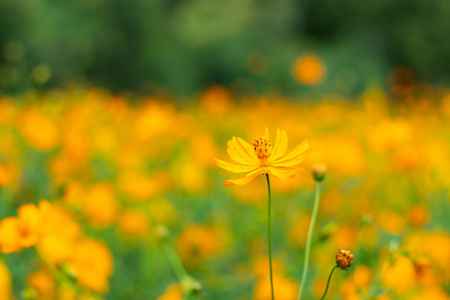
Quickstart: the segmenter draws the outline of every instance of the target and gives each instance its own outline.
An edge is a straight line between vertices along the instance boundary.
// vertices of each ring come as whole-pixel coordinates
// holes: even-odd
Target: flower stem
[[[338,265],[335,265],[331,271],[331,272],[328,279],[327,283],[326,288],[323,295],[320,300],[323,300],[325,297],[327,293],[329,286],[330,281],[333,273],[335,269],[339,267]]]
[[[304,263],[302,277],[299,291],[297,300],[300,300],[304,289],[307,275],[308,271],[309,262],[309,258],[311,246],[312,238],[313,231],[317,215],[319,204],[321,189],[321,183],[322,182],[318,181],[316,186],[316,190],[314,203],[312,215],[309,228],[306,246]]]
[[[170,246],[166,244],[162,245],[162,249],[165,255],[175,274],[180,282],[181,282],[184,278],[189,277],[180,259],[174,249]]]
[[[40,259],[47,268],[52,274],[54,278],[55,278],[61,282],[65,282],[66,283],[79,295],[83,295],[83,292],[68,278],[59,270],[44,257],[41,254],[36,248],[34,248],[35,252]]]
[[[268,250],[269,256],[270,274],[271,290],[271,294],[272,300],[274,300],[274,294],[272,268],[272,256],[271,229],[271,190],[270,185],[269,174],[266,173],[266,176],[268,188]]]
[[[184,294],[183,299],[190,299],[192,294],[192,288],[193,280],[188,274],[181,260],[178,255],[175,251],[172,245],[170,245],[166,242],[162,243],[161,248],[167,259],[177,278],[179,282],[182,287]]]

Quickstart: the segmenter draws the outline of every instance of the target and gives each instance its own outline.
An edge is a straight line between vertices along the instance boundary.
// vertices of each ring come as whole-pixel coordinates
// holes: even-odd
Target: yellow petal
[[[254,165],[255,163],[248,155],[246,152],[240,145],[235,137],[231,138],[233,139],[227,142],[227,152],[230,157],[235,161],[240,164],[245,165]]]
[[[288,168],[290,169],[298,167],[304,162],[308,155],[309,155],[310,151],[307,152],[296,157],[290,160],[286,161],[271,163],[271,166],[279,168],[283,168],[287,169]]]
[[[224,184],[224,186],[228,186],[227,187],[235,185],[245,185],[249,183],[257,176],[261,174],[265,174],[267,172],[266,168],[258,168],[258,169],[248,174],[243,178],[231,180],[226,180]]]
[[[269,167],[268,169],[268,173],[279,179],[285,180],[293,178],[304,170],[304,168],[286,169],[275,168],[273,167]]]
[[[0,252],[4,253],[8,253],[17,252],[21,250],[21,238],[19,228],[19,222],[17,218],[13,217],[7,217],[0,222]]]
[[[253,147],[241,138],[237,137],[238,138],[235,138],[236,143],[238,144],[245,153],[245,155],[253,165],[256,164],[260,164],[259,160],[256,155]]]
[[[281,130],[277,129],[277,134],[275,143],[273,148],[272,153],[269,158],[269,163],[276,160],[282,156],[285,152],[287,148],[288,142],[288,140],[287,135],[285,130]]]
[[[22,231],[22,247],[26,248],[35,245],[39,240],[41,233],[42,229],[41,214],[38,207],[33,204],[25,204],[18,208],[18,218]]]
[[[310,144],[306,141],[304,141],[294,149],[291,153],[284,157],[282,157],[277,160],[272,162],[270,166],[281,167],[292,167],[304,161],[306,157],[309,153],[308,149]]]
[[[243,173],[252,171],[257,168],[258,168],[258,165],[251,166],[243,165],[238,165],[227,162],[214,158],[215,162],[217,166],[231,172],[238,173]]]

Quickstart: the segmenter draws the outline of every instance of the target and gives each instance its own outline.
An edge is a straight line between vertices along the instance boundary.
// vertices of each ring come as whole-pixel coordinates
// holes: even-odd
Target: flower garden
[[[376,88],[369,88],[356,100],[334,95],[300,101],[278,96],[237,99],[224,87],[215,84],[186,104],[163,98],[143,98],[138,101],[100,89],[63,88],[0,98],[0,300],[23,299],[148,299],[169,300],[184,299],[289,300],[321,298],[327,288],[326,299],[449,299],[450,259],[449,195],[450,179],[450,90],[428,86],[402,97],[394,97]],[[268,220],[268,178],[271,203]],[[318,208],[311,223],[315,203]]]

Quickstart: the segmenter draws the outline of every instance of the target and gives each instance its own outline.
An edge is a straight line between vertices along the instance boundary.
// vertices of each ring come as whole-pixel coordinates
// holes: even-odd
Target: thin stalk
[[[309,265],[309,259],[311,247],[312,240],[312,236],[317,216],[320,198],[321,188],[321,183],[322,182],[318,181],[316,186],[316,190],[314,203],[312,215],[309,228],[306,246],[305,253],[304,265],[300,287],[297,300],[300,300],[304,289]]]
[[[180,259],[175,251],[172,246],[170,246],[165,243],[162,245],[162,249],[165,255],[175,274],[179,282],[181,282],[185,279],[189,277],[189,276],[184,267]]]
[[[167,259],[179,282],[182,287],[184,293],[183,298],[184,300],[188,300],[192,298],[193,292],[191,284],[192,284],[192,279],[187,272],[181,260],[178,255],[175,251],[172,245],[170,245],[166,242],[164,242],[161,247],[161,248]]]
[[[268,188],[268,247],[269,257],[270,273],[271,293],[272,300],[274,300],[274,291],[273,282],[272,261],[272,253],[271,232],[271,190],[270,185],[269,174],[266,173],[266,176]]]
[[[34,249],[37,255],[44,264],[49,270],[56,279],[61,282],[61,281],[66,283],[79,295],[83,295],[83,292],[68,278],[58,269],[52,264],[45,259],[35,247]]]
[[[325,297],[327,293],[329,286],[330,281],[333,273],[335,269],[339,267],[338,265],[335,265],[331,271],[331,272],[328,279],[327,283],[326,288],[323,295],[320,300],[323,300]]]

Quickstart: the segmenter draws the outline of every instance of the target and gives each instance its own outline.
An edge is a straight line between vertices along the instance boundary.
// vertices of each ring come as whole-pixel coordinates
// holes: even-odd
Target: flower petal
[[[244,165],[253,165],[258,164],[258,162],[257,158],[253,159],[248,153],[241,145],[236,138],[237,137],[233,137],[232,140],[227,141],[227,152],[232,159],[238,163]]]
[[[224,161],[214,158],[215,162],[217,166],[231,172],[238,173],[243,173],[252,171],[260,166],[258,165],[249,166],[247,165],[240,165],[234,164]]]
[[[270,166],[279,167],[293,167],[299,164],[304,161],[306,157],[309,153],[308,149],[309,147],[309,143],[305,140],[299,145],[289,154],[288,155],[277,160],[272,162]]]
[[[287,148],[288,142],[288,140],[287,135],[285,130],[281,130],[277,129],[277,134],[275,143],[273,148],[272,153],[269,158],[269,163],[276,160],[282,156],[285,152]]]
[[[20,234],[19,225],[19,220],[14,217],[7,217],[0,222],[0,252],[4,253],[8,253],[17,252],[21,250],[21,243],[22,243]]]
[[[236,138],[235,139],[236,143],[241,146],[244,150],[246,154],[250,160],[251,164],[260,164],[260,162],[255,153],[255,151],[253,147],[248,143],[242,139],[238,137]]]
[[[249,183],[257,176],[261,174],[265,174],[267,172],[266,168],[259,168],[254,171],[250,173],[248,173],[245,177],[238,179],[230,180],[226,180],[224,184],[224,186],[228,186],[227,187],[235,185],[245,185]]]
[[[303,168],[285,169],[270,167],[268,169],[268,173],[279,179],[285,180],[293,178],[300,173],[305,171],[305,169]]]

